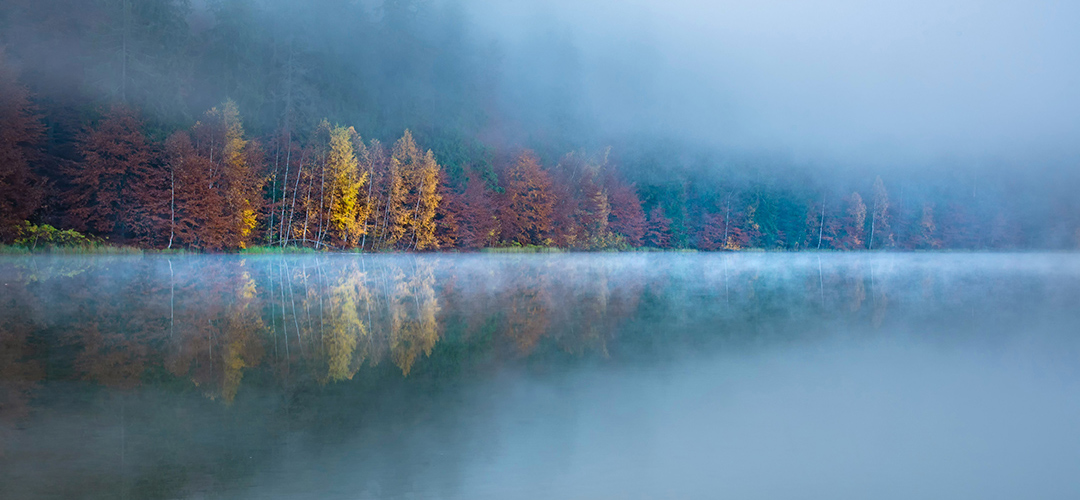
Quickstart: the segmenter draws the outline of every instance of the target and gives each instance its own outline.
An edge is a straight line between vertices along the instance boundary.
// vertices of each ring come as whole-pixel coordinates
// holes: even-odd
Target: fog
[[[751,2],[678,0],[666,2],[592,0],[517,2],[467,1],[479,23],[510,47],[510,74],[519,82],[553,89],[576,77],[584,89],[583,114],[605,134],[669,135],[747,152],[776,151],[798,162],[896,166],[948,161],[979,163],[1071,162],[1075,165],[1080,127],[1080,99],[1072,90],[1080,80],[1080,37],[1074,28],[1080,21],[1080,7],[1071,2],[886,1],[870,3],[832,0]],[[574,47],[563,63],[550,68],[536,51],[550,57],[564,46]],[[532,101],[527,94],[513,104]]]
[[[288,0],[135,2],[136,32],[131,38],[130,83],[117,81],[118,55],[105,49],[119,40],[112,5],[64,7],[64,1],[50,0],[52,15],[22,0],[8,0],[6,34],[0,37],[40,93],[92,91],[114,97],[128,85],[142,97],[124,96],[172,123],[179,114],[197,118],[202,109],[230,96],[266,130],[291,119],[315,123],[324,117],[356,124],[364,133],[387,134],[405,127],[447,129],[496,143],[597,149],[611,144],[624,149],[643,141],[672,141],[683,148],[820,168],[841,166],[877,172],[887,168],[940,167],[1073,170],[1080,156],[1080,99],[1073,90],[1080,82],[1079,6],[1068,1],[984,2],[971,0],[858,2],[842,0],[800,2],[552,0],[509,2],[486,0],[370,1],[299,4]],[[207,41],[188,50],[182,47],[209,32]],[[295,50],[297,59],[279,60]],[[226,39],[231,47],[213,48]]]

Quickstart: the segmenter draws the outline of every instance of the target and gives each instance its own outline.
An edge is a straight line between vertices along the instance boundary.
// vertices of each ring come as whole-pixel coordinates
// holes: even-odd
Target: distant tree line
[[[1080,204],[1069,188],[1026,187],[1009,177],[963,178],[941,174],[914,180],[886,174],[861,178],[823,170],[813,175],[740,163],[694,170],[685,166],[693,152],[650,148],[648,139],[603,150],[576,119],[571,98],[547,99],[543,107],[549,119],[524,123],[498,104],[498,51],[469,38],[467,23],[455,8],[398,0],[380,2],[215,0],[195,5],[180,0],[10,0],[0,12],[0,43],[8,47],[0,59],[0,242],[15,242],[31,223],[71,228],[115,242],[154,248],[193,248],[215,251],[265,245],[371,250],[436,250],[535,245],[575,249],[639,248],[835,250],[1069,248],[1080,246]],[[559,95],[573,96],[573,75],[565,75]]]

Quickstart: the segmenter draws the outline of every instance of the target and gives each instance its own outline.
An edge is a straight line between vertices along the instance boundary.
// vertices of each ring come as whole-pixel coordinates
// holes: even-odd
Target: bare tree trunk
[[[287,149],[286,158],[286,162],[285,179],[283,193],[283,204],[281,212],[279,235],[279,241],[282,246],[287,245],[288,235],[284,234],[285,224],[285,219],[286,203],[284,202],[288,197],[287,189],[288,181],[288,177],[291,160],[291,132],[287,130],[286,145]],[[298,178],[297,182],[299,182],[299,172],[298,174]],[[295,189],[294,191],[294,201],[295,199]],[[290,221],[290,231],[291,229],[291,219]]]
[[[171,196],[170,205],[170,237],[167,249],[171,249],[173,243],[175,232],[175,168],[170,168],[170,192]]]
[[[317,239],[316,248],[318,248],[322,241],[326,236],[330,228],[330,221],[328,220],[322,232]],[[329,209],[332,210],[333,204],[336,199],[336,193],[332,193],[331,199],[329,205]]]
[[[823,236],[823,227],[825,212],[826,197],[824,195],[823,198],[821,212],[819,223],[819,236],[817,245],[817,249],[820,250]]]
[[[729,232],[730,210],[730,199],[725,204],[725,219],[724,242],[724,247],[727,248],[729,243]]]
[[[276,212],[274,205],[276,201],[277,177],[279,168],[280,150],[280,139],[279,137],[277,147],[275,147],[275,158],[273,179],[272,200],[270,211],[270,220],[268,226],[268,231],[266,237],[268,245],[273,245],[274,243],[273,231],[275,227],[274,220],[274,216]]]
[[[294,189],[292,204],[290,211],[288,228],[282,247],[287,245],[292,233],[292,226],[295,214],[295,207],[300,179],[303,168],[303,158],[301,158],[301,162],[298,168],[297,177]]]
[[[325,196],[325,184],[326,162],[326,156],[324,153],[321,163],[319,200],[318,225],[316,232],[316,249],[319,249],[324,226],[324,221],[326,217],[326,208],[324,208]]]
[[[368,226],[370,215],[374,213],[372,205],[372,186],[374,183],[374,174],[373,169],[369,167],[368,172],[369,173],[368,180],[369,187],[368,188],[366,203],[366,208],[368,215],[365,217],[361,247],[361,252],[365,251]]]
[[[305,221],[303,229],[302,237],[305,241],[308,239],[307,234],[310,225],[311,207],[312,205],[310,200],[314,177],[309,180],[309,184],[306,191],[305,206],[306,206],[305,215]]]
[[[417,193],[417,201],[416,205],[414,209],[414,213],[412,222],[414,237],[410,250],[415,250],[418,238],[417,226],[416,222],[418,217],[418,212],[419,206],[422,200],[422,196],[425,178],[421,177],[421,181],[419,189]]]

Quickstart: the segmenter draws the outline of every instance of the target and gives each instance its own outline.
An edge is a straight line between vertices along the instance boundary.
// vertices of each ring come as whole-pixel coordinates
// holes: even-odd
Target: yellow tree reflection
[[[365,360],[370,334],[367,326],[360,318],[360,307],[367,306],[371,298],[370,293],[365,284],[366,275],[353,264],[340,271],[340,275],[335,284],[329,291],[329,299],[327,324],[323,338],[323,344],[327,357],[327,370],[322,382],[332,381],[351,380]]]
[[[408,275],[399,267],[391,267],[393,283],[388,303],[391,317],[390,345],[391,359],[406,377],[410,372],[416,358],[421,353],[428,357],[439,338],[439,331],[436,318],[439,308],[434,288],[435,280],[433,265],[429,262],[417,262],[411,271]]]

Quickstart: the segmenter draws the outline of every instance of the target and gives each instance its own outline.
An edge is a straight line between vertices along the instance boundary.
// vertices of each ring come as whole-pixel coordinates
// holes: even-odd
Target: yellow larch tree
[[[397,248],[423,250],[437,248],[435,216],[441,196],[438,192],[439,174],[439,167],[430,149],[426,154],[422,152],[415,142],[410,131],[406,130],[402,138],[395,143],[390,163],[391,179],[390,190],[388,198],[390,219],[386,243]]]
[[[227,233],[225,237],[225,246],[236,248],[246,248],[253,238],[253,232],[257,225],[258,204],[261,199],[261,182],[256,173],[257,163],[261,160],[258,148],[251,145],[244,138],[244,132],[238,108],[235,102],[228,100],[219,108],[213,108],[205,114],[211,135],[211,144],[217,142],[221,145],[218,158],[214,158],[214,147],[210,148],[209,161],[221,175],[216,177],[221,182],[214,186],[222,191],[225,206],[222,215]]]
[[[325,204],[328,208],[329,228],[330,238],[333,244],[341,248],[356,246],[364,228],[369,208],[361,202],[360,191],[369,178],[369,173],[360,171],[354,144],[362,146],[353,127],[336,126],[330,132],[330,140],[328,156],[326,162],[326,175],[328,186],[323,195]]]

